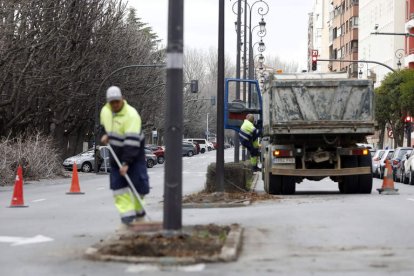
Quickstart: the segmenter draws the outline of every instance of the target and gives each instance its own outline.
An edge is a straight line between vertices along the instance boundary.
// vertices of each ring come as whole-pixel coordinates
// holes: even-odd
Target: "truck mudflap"
[[[371,167],[356,167],[354,168],[329,169],[302,169],[272,168],[271,172],[274,175],[297,176],[304,177],[316,177],[341,176],[360,175],[371,174]]]

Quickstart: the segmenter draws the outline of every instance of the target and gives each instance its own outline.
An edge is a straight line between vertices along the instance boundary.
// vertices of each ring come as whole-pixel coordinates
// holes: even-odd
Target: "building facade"
[[[331,0],[313,0],[313,9],[311,13],[309,13],[308,36],[308,71],[311,71],[311,60],[312,50],[318,50],[319,58],[324,59],[329,58],[329,13],[331,6]],[[318,62],[318,72],[329,72],[329,67],[327,63]]]
[[[347,60],[358,60],[358,50],[359,4],[359,0],[331,0],[329,30],[329,47],[330,59]],[[348,72],[350,77],[357,78],[358,76],[358,64],[350,62],[330,62],[329,67],[331,71],[342,72]]]
[[[383,63],[394,69],[398,69],[404,67],[404,58],[405,48],[404,50],[405,37],[400,35],[378,35],[372,34],[373,32],[396,33],[404,33],[406,17],[405,16],[405,1],[397,0],[359,0],[359,15],[360,20],[359,29],[359,51],[358,55],[360,60],[369,60]],[[378,87],[386,75],[391,72],[388,68],[380,65],[359,63],[359,78],[371,78],[375,75],[375,86]]]
[[[406,24],[405,25],[405,31],[414,34],[414,0],[406,0],[405,5],[405,14],[404,16]],[[406,68],[414,69],[414,37],[408,37],[406,38],[405,39],[405,60],[404,64]]]

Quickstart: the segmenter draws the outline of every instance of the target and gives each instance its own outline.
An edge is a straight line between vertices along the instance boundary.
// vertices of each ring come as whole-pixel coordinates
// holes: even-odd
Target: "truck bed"
[[[263,122],[265,135],[308,134],[362,134],[369,135],[374,133],[374,98],[372,86],[372,82],[368,80],[344,79],[280,79],[271,81],[267,84],[263,93]]]

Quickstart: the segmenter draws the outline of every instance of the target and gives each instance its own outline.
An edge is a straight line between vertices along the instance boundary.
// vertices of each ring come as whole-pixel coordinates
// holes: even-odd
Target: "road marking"
[[[413,201],[414,201],[414,199],[410,198],[409,198],[406,200]]]
[[[41,202],[47,200],[45,199],[36,199],[38,200],[33,200],[32,203]]]
[[[106,188],[104,187],[99,187],[95,190],[104,190]]]
[[[205,268],[205,264],[195,264],[197,265],[176,266],[168,266],[146,265],[133,265],[128,267],[127,266],[126,273],[134,273],[149,272],[162,271],[169,272],[173,271],[178,272],[196,272],[203,271]]]
[[[31,244],[47,242],[50,242],[54,240],[54,239],[45,236],[39,235],[36,236],[27,238],[23,237],[2,236],[0,236],[0,242],[7,243],[11,243],[11,246],[17,246]]]

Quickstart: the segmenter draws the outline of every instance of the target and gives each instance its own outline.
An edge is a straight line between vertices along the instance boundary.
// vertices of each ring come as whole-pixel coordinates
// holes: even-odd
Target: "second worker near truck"
[[[258,139],[261,134],[261,130],[254,125],[254,114],[248,114],[242,125],[240,129],[239,135],[240,143],[246,148],[247,148],[250,154],[250,161],[253,171],[262,171],[258,166],[258,160],[260,155],[259,146],[259,139]]]

